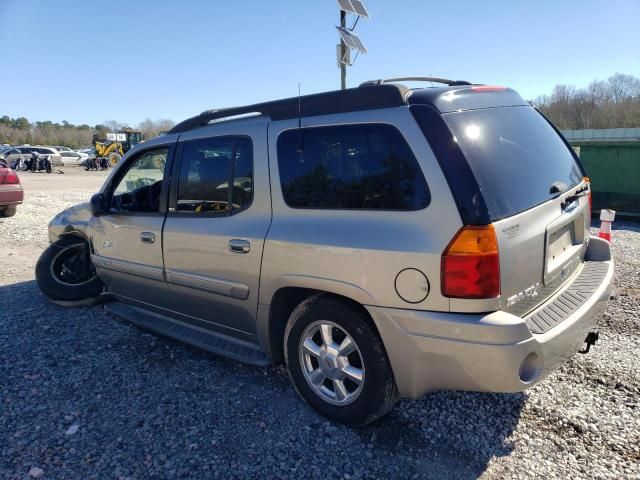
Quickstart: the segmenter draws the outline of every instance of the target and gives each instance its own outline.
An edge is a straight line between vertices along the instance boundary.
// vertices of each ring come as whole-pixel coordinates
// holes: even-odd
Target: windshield
[[[480,187],[492,220],[508,217],[542,203],[575,186],[582,180],[583,175],[570,150],[553,128],[539,113],[529,106],[491,108],[450,113],[443,116],[466,158]]]

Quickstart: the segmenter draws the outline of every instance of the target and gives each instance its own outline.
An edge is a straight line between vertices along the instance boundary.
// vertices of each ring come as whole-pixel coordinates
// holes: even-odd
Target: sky
[[[336,63],[338,8],[335,0],[179,0],[55,0],[0,0],[0,115],[92,125],[113,119],[134,126],[145,118],[181,120],[206,110],[295,96],[300,82],[303,95],[339,88],[339,70]],[[360,19],[355,30],[368,48],[347,71],[348,86],[357,86],[361,81],[398,76],[435,76],[514,87],[528,100],[549,92],[557,84],[572,84],[582,88],[595,79],[604,79],[617,72],[640,76],[640,0],[458,0],[454,2],[423,0],[364,0],[372,19]]]

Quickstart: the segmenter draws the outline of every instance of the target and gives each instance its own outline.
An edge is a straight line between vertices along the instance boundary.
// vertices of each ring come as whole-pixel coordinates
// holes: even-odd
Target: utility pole
[[[360,39],[354,32],[355,27],[358,21],[361,17],[370,18],[365,6],[361,0],[338,0],[338,4],[340,9],[340,24],[336,28],[340,37],[340,43],[336,46],[337,60],[340,68],[341,88],[342,90],[346,89],[346,68],[354,63],[359,53],[367,53],[366,48]],[[347,12],[356,16],[355,21],[349,29],[347,26]],[[351,52],[353,49],[356,53],[355,57],[351,60]]]
[[[346,62],[342,61],[340,63],[341,85],[342,90],[346,89]],[[343,39],[341,37],[340,46],[340,58],[344,59],[347,53],[347,47]],[[344,29],[346,28],[346,13],[344,10],[340,10],[340,27]]]

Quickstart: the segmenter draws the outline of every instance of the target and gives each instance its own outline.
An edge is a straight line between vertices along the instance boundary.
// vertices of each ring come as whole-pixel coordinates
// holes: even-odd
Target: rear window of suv
[[[578,184],[584,177],[570,150],[546,119],[531,107],[525,106],[509,107],[462,111],[442,115],[464,155],[477,181],[492,219],[495,220],[511,216],[544,202]]]
[[[430,203],[430,196],[426,181],[415,157],[409,146],[396,128],[387,124],[357,124],[287,130],[279,136],[277,146],[281,186],[285,202],[292,208],[389,210],[421,210]]]

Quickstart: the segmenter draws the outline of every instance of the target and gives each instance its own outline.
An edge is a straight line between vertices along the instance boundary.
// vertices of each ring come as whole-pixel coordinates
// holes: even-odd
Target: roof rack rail
[[[436,77],[426,77],[415,76],[411,77],[402,77],[383,79],[373,80],[364,82],[360,84],[360,87],[370,86],[377,85],[382,85],[386,83],[409,81],[431,82],[444,84],[450,86],[471,85],[471,82],[466,81],[462,80],[452,80]]]
[[[236,117],[253,114],[265,114],[256,108],[256,106],[246,106],[244,107],[233,107],[221,109],[213,109],[202,112],[201,114],[179,123],[172,128],[168,133],[176,133],[185,132],[207,124],[214,120]]]
[[[406,94],[409,90],[402,85],[394,84],[385,85],[381,84],[375,89],[369,89],[353,88],[306,95],[250,105],[230,108],[208,110],[177,124],[168,132],[169,134],[182,133],[209,124],[212,120],[230,119],[255,114],[269,116],[271,120],[279,120],[311,116],[351,112],[355,111],[406,105]]]

